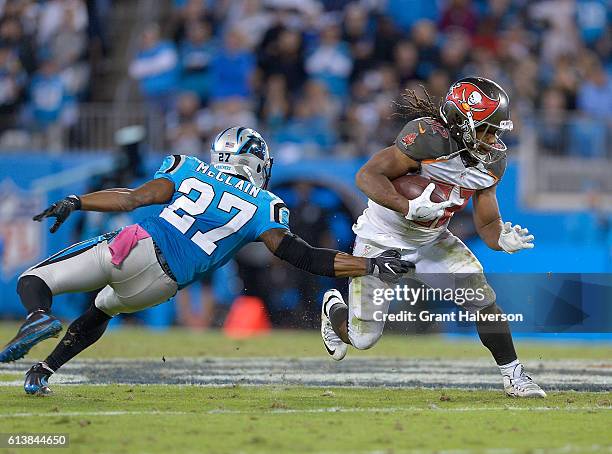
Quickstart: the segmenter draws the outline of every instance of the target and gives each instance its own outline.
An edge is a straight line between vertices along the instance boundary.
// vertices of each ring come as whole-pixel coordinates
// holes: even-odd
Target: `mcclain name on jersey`
[[[205,174],[210,177],[229,186],[236,188],[253,197],[257,197],[261,189],[258,187],[245,180],[225,174],[221,172],[215,173],[210,170],[210,166],[205,163],[201,163],[196,169],[196,171]],[[218,170],[222,170],[220,165]]]

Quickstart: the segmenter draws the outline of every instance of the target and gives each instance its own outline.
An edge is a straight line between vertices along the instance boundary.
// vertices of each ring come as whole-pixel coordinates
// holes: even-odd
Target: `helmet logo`
[[[476,91],[474,91],[468,96],[467,103],[469,107],[474,106],[480,105],[482,101],[482,97],[480,93]]]
[[[401,139],[401,142],[407,147],[413,145],[417,137],[417,133],[409,133]]]
[[[483,121],[495,112],[499,106],[500,101],[492,99],[485,94],[474,84],[466,82],[461,82],[452,86],[447,95],[445,101],[453,102],[462,113],[466,115],[471,114],[472,118],[477,122]]]

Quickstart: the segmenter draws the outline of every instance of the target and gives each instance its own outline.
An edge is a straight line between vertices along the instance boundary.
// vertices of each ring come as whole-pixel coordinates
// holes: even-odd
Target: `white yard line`
[[[590,411],[601,410],[608,411],[612,410],[612,406],[553,407],[515,407],[511,406],[493,407],[465,407],[441,408],[434,405],[430,407],[399,407],[377,408],[354,408],[330,407],[307,409],[274,409],[264,410],[260,409],[246,410],[232,410],[214,409],[201,412],[165,411],[150,410],[138,411],[95,411],[73,412],[56,412],[36,413],[32,412],[14,413],[0,413],[0,418],[31,417],[51,417],[116,416],[149,415],[171,416],[182,415],[200,415],[205,414],[210,415],[225,414],[230,415],[253,414],[301,414],[324,413],[393,413],[423,411],[430,411],[442,413],[469,412],[510,411],[536,411],[540,412],[559,411]]]
[[[103,359],[97,360],[79,360],[67,364],[53,379],[54,383],[65,385],[128,384],[138,375],[140,384],[162,384],[222,387],[234,385],[247,386],[290,385],[310,387],[331,387],[370,388],[374,387],[417,388],[488,389],[499,389],[501,380],[498,372],[490,360],[455,360],[383,358],[350,358],[338,364],[322,358],[216,358],[174,358],[162,363],[158,360]],[[612,362],[601,360],[559,360],[555,361],[533,361],[530,368],[536,379],[550,390],[612,391]],[[19,376],[30,363],[22,362],[0,366],[0,373],[16,374],[10,381],[0,382],[0,386],[22,386]]]

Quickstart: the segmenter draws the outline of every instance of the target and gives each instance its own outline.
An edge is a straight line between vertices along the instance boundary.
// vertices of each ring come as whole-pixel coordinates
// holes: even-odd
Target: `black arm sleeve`
[[[284,260],[298,268],[313,274],[331,277],[335,277],[334,263],[335,257],[340,251],[322,248],[315,248],[294,234],[288,232],[284,237],[274,253],[278,257]]]

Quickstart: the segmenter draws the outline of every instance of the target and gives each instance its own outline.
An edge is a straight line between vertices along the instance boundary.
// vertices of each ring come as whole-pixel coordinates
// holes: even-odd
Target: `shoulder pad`
[[[507,159],[505,156],[504,158],[490,164],[485,165],[486,170],[495,177],[498,181],[501,180],[507,166]]]
[[[399,149],[412,159],[416,161],[443,159],[457,151],[457,146],[454,141],[450,139],[450,135],[448,129],[440,122],[430,117],[421,117],[407,123],[403,128],[397,137],[395,144]]]
[[[284,204],[284,201],[278,196],[272,192],[271,191],[262,189],[261,191],[266,199],[270,200],[270,202],[275,204],[280,203]]]
[[[198,168],[203,162],[197,158],[191,156],[183,155],[168,155],[164,160],[159,170],[158,169],[158,174],[165,174],[174,175],[182,169],[186,171],[194,170]]]
[[[172,174],[174,173],[184,164],[186,157],[185,155],[170,155],[165,158],[159,171],[163,173]]]
[[[184,159],[184,161],[187,165],[192,166],[197,168],[202,162],[199,158],[193,156],[181,155]]]

